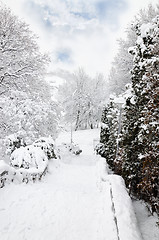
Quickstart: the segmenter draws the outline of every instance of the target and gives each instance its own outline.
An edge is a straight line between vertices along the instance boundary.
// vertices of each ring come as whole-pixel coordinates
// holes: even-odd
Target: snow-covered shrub
[[[50,137],[48,138],[42,137],[40,138],[33,143],[33,146],[36,147],[40,147],[44,152],[48,158],[49,159],[53,158],[57,158],[55,152],[55,145],[54,140]]]
[[[67,152],[71,152],[73,154],[78,155],[83,151],[79,148],[78,144],[70,143],[61,143],[63,144],[59,146],[59,150],[61,153],[66,151]]]
[[[26,144],[23,138],[19,136],[16,134],[12,134],[10,135],[5,138],[6,154],[9,155],[16,149],[21,147],[22,146],[26,146]]]
[[[105,147],[103,143],[99,143],[95,146],[94,151],[97,152],[95,153],[100,155],[103,156],[105,151]]]
[[[11,154],[10,161],[10,165],[18,169],[20,168],[27,169],[33,168],[34,169],[39,169],[40,171],[45,169],[48,163],[48,159],[43,150],[40,150],[42,149],[38,147],[34,147],[33,145],[29,145],[31,146],[21,147],[17,149]]]
[[[12,168],[2,160],[0,160],[0,188],[4,187],[6,181],[7,182],[12,182],[14,178],[15,174],[15,172],[13,168]]]
[[[48,159],[46,155],[42,149],[41,151],[41,148],[30,145],[31,146],[21,147],[13,151],[10,158],[10,165],[5,163],[4,161],[0,161],[0,188],[4,187],[6,183],[10,183],[14,181],[22,182],[26,182],[27,183],[30,181],[41,180],[42,176],[44,176],[46,173],[48,165]]]
[[[27,146],[22,146],[18,148],[17,148],[11,153],[10,160],[9,164],[7,164],[3,161],[0,161],[0,187],[3,187],[7,181],[9,183],[15,181],[22,182],[26,182],[26,183],[30,181],[40,180],[41,179],[43,175],[45,175],[48,168],[48,158],[44,150],[48,150],[46,149],[42,150],[41,146],[38,146],[31,145]],[[51,145],[51,141],[50,139],[50,143]]]

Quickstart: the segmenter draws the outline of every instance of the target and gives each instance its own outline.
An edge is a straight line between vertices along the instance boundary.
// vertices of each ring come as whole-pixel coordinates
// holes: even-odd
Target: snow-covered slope
[[[81,155],[76,156],[69,154],[62,156],[62,160],[54,160],[50,162],[49,172],[41,182],[23,184],[13,183],[0,189],[0,240],[64,240],[105,240],[137,240],[141,239],[136,223],[135,217],[132,208],[131,203],[124,186],[118,178],[108,175],[104,160],[93,153],[93,140],[99,137],[99,130],[91,130],[89,131],[81,131],[73,133],[73,138],[74,142],[79,144],[83,151]],[[68,142],[70,138],[69,133],[63,133],[57,141],[57,143]]]

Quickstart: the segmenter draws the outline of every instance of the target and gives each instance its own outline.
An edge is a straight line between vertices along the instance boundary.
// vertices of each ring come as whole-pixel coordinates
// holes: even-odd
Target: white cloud
[[[148,5],[152,0],[82,0],[13,0],[3,0],[14,12],[30,24],[32,30],[39,35],[39,41],[42,51],[47,51],[51,52],[52,62],[51,68],[63,68],[72,71],[82,65],[89,74],[95,74],[95,72],[103,72],[104,74],[108,74],[113,58],[117,49],[116,38],[122,35],[127,24],[140,8]],[[158,1],[157,0],[153,0],[153,4]]]

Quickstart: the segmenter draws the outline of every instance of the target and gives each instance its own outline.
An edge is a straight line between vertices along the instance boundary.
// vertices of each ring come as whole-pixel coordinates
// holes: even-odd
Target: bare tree
[[[71,76],[73,77],[68,80],[60,87],[59,92],[59,98],[61,102],[64,109],[65,115],[65,121],[68,123],[73,123],[75,130],[80,129],[92,128],[97,127],[100,121],[103,103],[106,98],[106,82],[103,75],[99,74],[94,78],[89,77],[81,67]]]

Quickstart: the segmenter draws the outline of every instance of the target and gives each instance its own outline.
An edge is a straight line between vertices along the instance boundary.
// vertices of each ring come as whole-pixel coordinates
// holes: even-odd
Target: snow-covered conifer
[[[153,210],[157,211],[158,207],[158,201],[159,197],[158,188],[159,155],[158,151],[159,127],[158,115],[159,111],[159,84],[158,80],[159,74],[158,68],[159,64],[159,27],[159,16],[156,16],[153,20],[146,24],[136,25],[136,33],[138,37],[134,49],[135,54],[134,59],[134,65],[132,71],[132,85],[135,96],[135,103],[131,103],[128,98],[125,110],[126,112],[126,120],[124,126],[126,130],[123,139],[123,143],[125,151],[123,173],[126,179],[127,184],[133,191],[137,191],[140,196],[148,202],[150,203]]]
[[[102,157],[106,158],[107,163],[108,163],[113,170],[115,169],[115,162],[117,150],[117,143],[119,122],[118,113],[119,115],[119,110],[115,102],[114,101],[114,97],[111,97],[109,102],[105,108],[104,109],[102,114],[101,123],[100,142],[103,145],[99,145],[98,150],[97,148],[97,153],[99,153]]]

